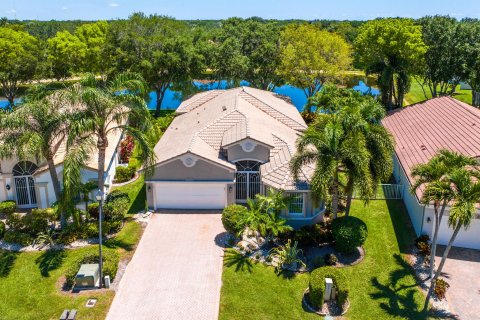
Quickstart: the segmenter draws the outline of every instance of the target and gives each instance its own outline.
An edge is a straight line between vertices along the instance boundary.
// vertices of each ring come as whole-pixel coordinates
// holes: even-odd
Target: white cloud
[[[68,7],[64,6],[60,9],[63,10],[68,10]]]
[[[112,2],[108,4],[110,5],[108,6],[113,7],[117,7],[120,5],[118,3]]]
[[[15,9],[11,9],[11,10],[6,11],[6,13],[11,14],[15,14],[17,11]]]

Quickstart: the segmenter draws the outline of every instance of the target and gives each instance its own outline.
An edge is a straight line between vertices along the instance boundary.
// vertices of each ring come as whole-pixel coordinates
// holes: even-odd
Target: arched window
[[[261,163],[256,161],[250,160],[242,160],[244,161],[240,161],[236,162],[237,171],[259,171],[260,165]]]
[[[35,164],[29,161],[21,161],[16,164],[13,169],[13,176],[31,176],[38,168]]]

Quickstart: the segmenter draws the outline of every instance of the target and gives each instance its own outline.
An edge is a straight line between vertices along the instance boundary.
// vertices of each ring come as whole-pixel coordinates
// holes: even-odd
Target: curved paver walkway
[[[152,216],[132,260],[127,267],[107,316],[107,320],[143,319],[160,320],[180,320],[184,319],[201,320],[214,320],[218,318],[222,271],[223,249],[218,242],[224,232],[220,214],[211,212],[205,213],[199,211],[193,212],[166,212]]]

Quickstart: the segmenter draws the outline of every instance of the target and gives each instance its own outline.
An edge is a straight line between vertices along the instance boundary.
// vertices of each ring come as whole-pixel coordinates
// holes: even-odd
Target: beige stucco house
[[[50,206],[57,200],[54,191],[50,174],[45,160],[32,158],[27,160],[14,158],[0,159],[0,201],[8,200],[12,200],[16,201],[19,208],[46,208]],[[119,159],[117,150],[122,136],[121,132],[117,132],[113,131],[109,137],[109,146],[106,151],[105,170],[106,170],[104,178],[106,184],[111,185],[115,175],[115,170],[119,163]],[[81,169],[81,178],[83,183],[90,181],[96,181],[98,178],[98,152],[92,152],[92,156],[85,167]],[[65,143],[61,143],[54,159],[58,176],[62,185],[63,162],[65,155]]]
[[[296,140],[307,127],[297,109],[283,97],[274,93],[246,87],[227,90],[216,90],[200,93],[183,102],[176,111],[176,117],[156,146],[155,151],[157,159],[153,174],[146,182],[148,206],[153,210],[164,209],[221,209],[230,204],[243,202],[259,193],[264,193],[268,187],[284,191],[296,199],[284,214],[290,224],[297,227],[319,221],[324,211],[324,203],[313,201],[308,185],[313,169],[307,166],[303,168],[298,181],[294,180],[293,175],[289,168],[289,162],[296,150]]]

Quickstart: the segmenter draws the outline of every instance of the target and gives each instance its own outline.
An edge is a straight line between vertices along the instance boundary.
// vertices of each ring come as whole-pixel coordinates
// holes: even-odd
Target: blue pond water
[[[307,99],[303,90],[299,88],[289,85],[284,85],[273,89],[274,92],[290,97],[293,104],[301,111],[306,103]],[[188,95],[197,92],[216,89],[224,89],[236,86],[235,85],[225,80],[220,81],[214,81],[210,82],[196,81],[192,82],[192,87],[187,89]],[[173,110],[177,108],[180,104],[182,102],[184,93],[180,90],[176,91],[168,89],[162,102],[161,108]],[[360,80],[356,85],[352,86],[353,89],[366,94],[371,94],[375,96],[379,95],[379,90],[368,86],[364,81]],[[150,100],[148,104],[149,109],[156,109],[156,92],[149,92]],[[9,103],[5,100],[0,100],[0,108],[5,108]],[[242,81],[236,85],[248,86],[248,82]],[[16,99],[15,103],[20,102],[20,99]]]

